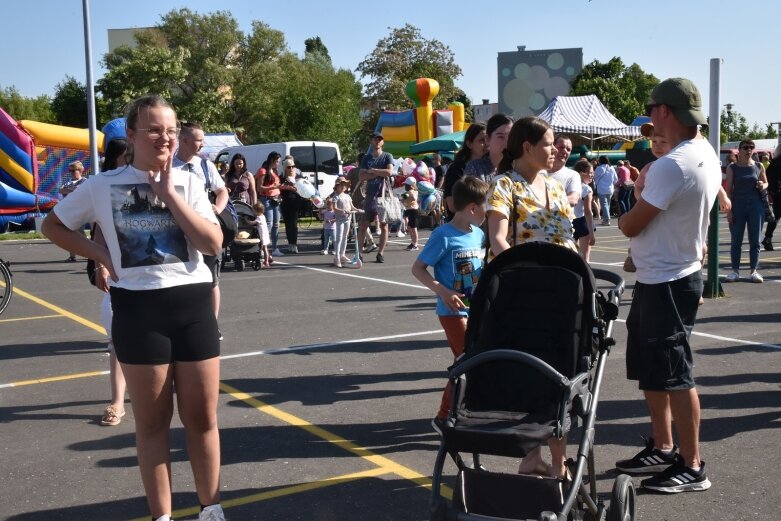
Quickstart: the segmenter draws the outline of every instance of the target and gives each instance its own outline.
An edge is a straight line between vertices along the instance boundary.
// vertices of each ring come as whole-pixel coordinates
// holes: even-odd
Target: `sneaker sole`
[[[684,492],[697,491],[705,491],[712,487],[712,483],[706,478],[704,481],[673,486],[674,487],[667,487],[648,485],[643,484],[642,487],[645,489],[671,494]]]
[[[644,467],[640,468],[630,468],[618,466],[616,464],[615,468],[620,471],[627,474],[637,475],[644,474],[652,474],[656,473],[661,472],[669,468],[672,463],[668,462],[659,465],[649,466]]]

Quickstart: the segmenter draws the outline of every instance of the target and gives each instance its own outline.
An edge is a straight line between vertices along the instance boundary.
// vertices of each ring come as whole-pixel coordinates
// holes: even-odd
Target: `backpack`
[[[225,248],[233,241],[238,231],[238,216],[233,203],[229,198],[225,207],[217,216],[223,235],[222,247]],[[207,159],[202,157],[201,164],[205,179],[205,187],[210,201],[213,205],[216,200],[216,195],[211,189],[210,177]]]

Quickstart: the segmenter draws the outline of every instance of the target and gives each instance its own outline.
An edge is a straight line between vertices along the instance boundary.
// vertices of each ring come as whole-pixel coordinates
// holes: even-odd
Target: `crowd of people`
[[[637,281],[628,319],[627,374],[643,391],[650,415],[652,433],[642,451],[633,458],[616,462],[617,469],[631,474],[654,473],[642,486],[662,492],[704,490],[710,487],[699,451],[699,403],[692,372],[693,364],[689,341],[702,291],[701,269],[709,211],[719,193],[718,159],[697,128],[706,124],[695,85],[676,77],[658,84],[647,109],[652,122],[643,133],[653,138],[656,161],[639,171],[626,160],[613,167],[604,155],[595,164],[583,158],[567,169],[573,143],[536,116],[515,120],[501,113],[467,128],[464,144],[447,166],[436,156],[431,178],[442,191],[446,223],[435,228],[412,265],[412,274],[438,296],[436,311],[454,357],[462,355],[470,297],[484,264],[517,244],[542,241],[578,252],[588,261],[595,239],[595,220],[611,225],[610,203],[615,191],[619,210],[618,227],[631,241],[631,258]],[[127,110],[127,140],[109,143],[102,175],[84,183],[81,164],[70,164],[71,179],[61,188],[65,197],[44,221],[43,233],[62,249],[95,260],[95,286],[105,293],[102,315],[111,339],[111,401],[100,420],[103,425],[118,425],[125,414],[125,390],[129,391],[135,419],[139,467],[153,520],[168,521],[172,513],[169,432],[176,386],[179,415],[184,426],[202,520],[224,520],[219,501],[220,454],[216,412],[219,376],[219,256],[223,248],[217,217],[231,200],[252,205],[268,265],[279,255],[279,223],[284,222],[289,254],[298,254],[298,223],[301,204],[295,159],[272,152],[257,172],[249,172],[240,153],[218,168],[199,157],[204,131],[198,123],[178,123],[174,109],[158,95],[136,99]],[[322,255],[333,255],[333,267],[353,262],[345,253],[353,215],[357,220],[357,248],[363,255],[376,251],[375,261],[383,264],[389,237],[389,211],[381,201],[392,188],[394,158],[383,150],[384,136],[373,132],[370,149],[347,175],[338,179],[323,208]],[[752,160],[753,141],[743,140],[737,160],[727,167],[726,191],[722,200],[732,234],[730,281],[738,280],[744,229],[748,229],[750,279],[761,283],[757,270],[761,228],[766,210],[762,192],[769,189],[776,214],[781,210],[781,166],[778,155],[768,164]],[[546,462],[538,448],[521,461],[519,473],[566,476],[566,439],[550,441],[551,462]],[[130,214],[141,220],[152,213],[163,226],[166,245],[139,241],[131,225],[120,232],[114,221]],[[419,251],[417,182],[409,176],[400,195],[411,251]],[[451,390],[447,387],[434,426],[446,416]],[[761,243],[771,251],[775,222],[771,222]],[[92,241],[80,232],[85,223],[94,223]],[[371,227],[379,229],[379,244],[373,244]],[[674,419],[680,447],[672,441]],[[675,339],[661,345],[656,338]]]

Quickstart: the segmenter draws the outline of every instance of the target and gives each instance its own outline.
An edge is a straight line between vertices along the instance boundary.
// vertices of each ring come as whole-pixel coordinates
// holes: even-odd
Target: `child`
[[[323,220],[323,249],[320,254],[324,255],[333,254],[335,241],[335,227],[336,217],[334,209],[334,198],[328,197],[324,202],[324,207],[321,211]]]
[[[412,267],[412,274],[438,296],[436,312],[444,330],[450,349],[456,359],[464,353],[465,338],[469,301],[482,269],[484,233],[480,228],[486,213],[485,203],[489,185],[477,178],[466,176],[455,183],[452,193],[452,202],[456,212],[452,220],[434,230]],[[443,394],[439,410],[433,422],[436,429],[447,416],[451,403],[451,387],[449,382]],[[427,271],[428,266],[434,266],[434,277]]]
[[[350,259],[346,255],[346,250],[350,228],[350,219],[351,213],[354,209],[350,195],[346,191],[349,189],[350,183],[347,179],[339,179],[336,183],[334,189],[335,196],[332,200],[334,204],[333,208],[336,220],[335,225],[335,241],[333,266],[341,268],[343,263],[349,263]]]
[[[574,238],[578,244],[581,256],[588,263],[590,259],[590,253],[591,247],[595,245],[593,214],[591,210],[593,198],[593,191],[589,184],[593,179],[593,166],[587,161],[578,161],[574,166],[574,170],[579,173],[581,180],[581,197],[576,205],[573,209],[576,217],[573,221]]]
[[[271,244],[269,232],[265,216],[265,206],[261,201],[252,205],[256,215],[256,220],[252,221],[246,221],[250,224],[257,225],[258,235],[260,239],[261,249],[264,259],[263,266],[268,268],[273,261],[268,247]]]
[[[404,208],[403,216],[406,223],[411,242],[406,248],[407,251],[414,251],[419,250],[418,243],[418,223],[419,215],[418,194],[416,181],[414,177],[410,176],[404,182],[405,191],[401,196],[402,203]]]

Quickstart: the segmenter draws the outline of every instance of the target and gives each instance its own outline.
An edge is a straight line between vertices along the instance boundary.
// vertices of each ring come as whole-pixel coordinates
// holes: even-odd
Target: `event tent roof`
[[[604,106],[595,94],[585,96],[555,96],[546,108],[539,116],[550,124],[555,132],[566,132],[582,134],[593,140],[613,136],[630,140],[641,137],[640,126],[626,125],[612,115]]]
[[[413,154],[420,154],[428,152],[433,152],[454,151],[459,149],[463,144],[466,131],[454,132],[456,133],[445,134],[426,141],[420,142],[410,146],[410,152]]]

